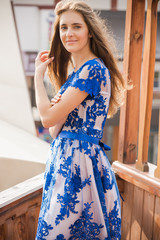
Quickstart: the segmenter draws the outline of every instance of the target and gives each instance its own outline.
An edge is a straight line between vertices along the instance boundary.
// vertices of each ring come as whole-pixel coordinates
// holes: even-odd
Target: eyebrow
[[[81,23],[72,23],[74,24],[70,24],[74,26],[75,25],[84,25]],[[64,23],[59,26],[64,26],[68,25]]]

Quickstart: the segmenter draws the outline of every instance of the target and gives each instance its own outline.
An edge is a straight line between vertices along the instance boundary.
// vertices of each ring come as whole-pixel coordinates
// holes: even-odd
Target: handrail
[[[134,184],[134,186],[136,186],[153,194],[159,197],[160,197],[160,180],[156,179],[154,176],[154,171],[156,167],[154,164],[148,163],[149,167],[149,172],[145,172],[143,173],[139,170],[135,168],[135,164],[124,164],[118,161],[114,161],[112,165],[113,169],[118,175],[120,178],[132,184]],[[119,190],[120,191],[121,191],[120,187]]]

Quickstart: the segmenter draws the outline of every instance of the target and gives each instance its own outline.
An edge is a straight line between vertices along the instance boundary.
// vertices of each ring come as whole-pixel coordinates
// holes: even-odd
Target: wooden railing
[[[144,52],[143,57],[142,81],[141,87],[140,108],[139,130],[138,147],[138,160],[136,164],[137,169],[139,169],[143,171],[148,171],[148,163],[147,165],[148,157],[148,150],[150,130],[150,126],[152,109],[153,88],[154,84],[154,79],[155,57],[156,47],[157,25],[157,10],[158,0],[148,0],[147,11],[146,25],[145,36]],[[158,174],[159,178],[160,178],[160,173]]]
[[[42,190],[44,175],[43,173],[36,176],[18,184],[1,192],[0,201],[0,240],[35,240],[36,233],[37,229],[38,219],[41,203],[42,197]]]
[[[124,53],[124,60],[123,71],[126,82],[130,78],[133,84],[133,89],[127,92],[125,96],[125,101],[120,113],[120,118],[118,148],[118,161],[113,162],[112,166],[117,175],[117,180],[119,189],[125,201],[121,202],[122,214],[122,240],[160,240],[160,164],[160,112],[159,115],[159,128],[157,166],[148,163],[148,154],[150,129],[152,106],[154,76],[156,44],[157,26],[157,12],[158,0],[147,0],[147,6],[146,23],[145,20],[145,0],[128,0],[127,4]],[[144,50],[142,55],[144,28],[145,23],[145,29]]]
[[[157,12],[158,0],[147,0],[147,12],[145,34],[144,52],[142,57],[143,37],[143,33],[145,18],[145,0],[128,0],[126,19],[125,40],[124,65],[123,69],[126,82],[130,78],[133,84],[133,89],[127,92],[125,98],[125,102],[121,110],[120,117],[119,145],[118,156],[118,161],[125,163],[132,164],[136,163],[136,168],[145,171],[149,171],[148,162],[148,152],[152,106],[154,76],[156,42],[157,30]],[[160,178],[159,164],[160,158],[158,156],[157,162],[158,170],[155,171],[156,177]]]

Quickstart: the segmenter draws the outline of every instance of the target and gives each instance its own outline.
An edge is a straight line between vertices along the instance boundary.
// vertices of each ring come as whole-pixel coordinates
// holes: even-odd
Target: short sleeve
[[[101,90],[101,85],[105,86],[106,84],[106,77],[105,70],[106,72],[106,67],[101,65],[101,64],[96,61],[93,63],[89,63],[83,66],[80,70],[76,72],[72,82],[70,86],[73,87],[78,88],[82,91],[84,91],[91,95],[92,96],[97,96]]]

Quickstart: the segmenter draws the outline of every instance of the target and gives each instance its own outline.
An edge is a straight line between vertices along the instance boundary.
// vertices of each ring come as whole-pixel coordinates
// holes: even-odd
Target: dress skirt
[[[46,165],[45,178],[45,183],[43,191],[42,203],[39,218],[36,240],[88,240],[95,239],[106,240],[111,239],[117,240],[121,239],[121,223],[120,200],[118,189],[114,174],[110,164],[104,151],[101,146],[84,140],[80,140],[65,138],[58,136],[50,145],[49,153]]]

